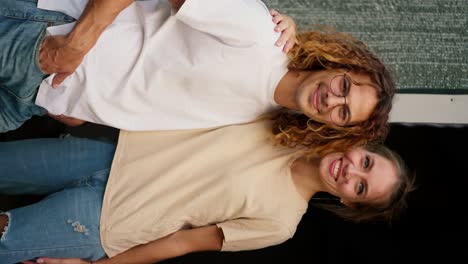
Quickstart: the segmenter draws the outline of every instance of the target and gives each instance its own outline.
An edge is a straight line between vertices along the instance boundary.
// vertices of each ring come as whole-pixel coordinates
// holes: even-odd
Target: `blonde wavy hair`
[[[323,27],[319,30],[298,34],[297,43],[288,54],[290,58],[289,70],[306,71],[328,70],[337,71],[350,70],[368,75],[376,90],[378,102],[374,110],[366,121],[342,127],[331,124],[325,124],[317,122],[300,113],[283,108],[268,115],[273,121],[273,127],[274,141],[282,146],[293,147],[301,146],[306,147],[308,155],[324,155],[331,152],[344,151],[352,146],[368,144],[370,142],[378,143],[384,140],[388,132],[388,120],[395,91],[395,84],[389,71],[380,59],[370,51],[367,45],[347,34],[341,33],[329,28]]]

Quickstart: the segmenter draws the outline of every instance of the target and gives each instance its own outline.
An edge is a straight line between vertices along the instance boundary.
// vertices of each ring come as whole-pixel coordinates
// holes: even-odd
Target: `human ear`
[[[352,209],[353,206],[351,202],[346,200],[342,198],[340,199],[340,203],[348,207],[351,207]]]

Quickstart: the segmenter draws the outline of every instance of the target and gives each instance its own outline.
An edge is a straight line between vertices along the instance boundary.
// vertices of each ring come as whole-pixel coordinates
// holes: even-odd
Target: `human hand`
[[[40,48],[39,55],[39,65],[42,71],[47,74],[51,74],[55,73],[54,79],[52,81],[52,86],[56,87],[65,80],[68,76],[72,74],[81,63],[86,52],[75,47],[71,47],[69,39],[65,36],[59,35],[57,36],[49,36],[45,38]]]
[[[80,259],[76,258],[67,258],[69,259],[63,258],[39,258],[35,261],[24,261],[21,263],[26,264],[35,264],[39,263],[44,264],[93,264],[93,262]]]
[[[53,115],[49,113],[48,114],[49,116],[54,119],[58,121],[63,123],[68,126],[75,127],[83,124],[87,122],[86,121],[79,119],[62,115]]]
[[[286,15],[281,14],[277,11],[271,8],[270,13],[273,17],[272,19],[276,26],[274,30],[277,32],[281,32],[281,36],[275,44],[277,46],[282,46],[284,43],[283,52],[287,53],[295,45],[296,37],[296,25],[293,19]]]
[[[175,10],[179,10],[182,5],[184,4],[185,0],[169,0],[169,2]]]

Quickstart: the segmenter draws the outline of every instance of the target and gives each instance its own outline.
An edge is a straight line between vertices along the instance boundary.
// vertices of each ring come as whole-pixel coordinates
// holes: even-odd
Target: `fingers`
[[[71,73],[57,73],[54,77],[52,81],[52,86],[53,88],[57,88]]]
[[[38,61],[39,59],[39,67],[44,74],[49,74],[58,73],[67,75],[57,78],[55,84],[57,85],[62,82],[65,77],[69,75],[76,70],[76,69],[81,63],[85,55],[85,54],[78,50],[67,46],[68,40],[63,36],[47,36],[44,40],[40,47],[39,52]]]
[[[273,17],[280,14],[279,12],[273,9],[268,10],[270,11],[270,13]]]
[[[39,67],[41,71],[47,74],[51,74],[54,73],[59,72],[59,69],[56,62],[57,54],[57,49],[53,46],[55,45],[54,38],[53,40],[50,36],[45,38],[39,50]]]
[[[281,32],[287,30],[285,29],[290,29],[288,28],[292,27],[289,22],[288,20],[283,20],[283,17],[281,17],[281,21],[280,19],[276,24],[278,25],[276,25],[274,30],[277,32]]]
[[[50,67],[50,66],[47,62],[49,59],[50,55],[47,48],[49,44],[50,39],[47,37],[46,37],[40,47],[39,52],[39,67],[41,71],[47,74],[49,74],[53,73],[53,71]]]
[[[277,47],[283,46],[283,52],[287,54],[295,44],[296,30],[296,25],[293,19],[286,15],[282,15],[274,10],[269,10],[273,17],[272,20],[276,25],[274,30],[277,32],[281,32],[281,35],[275,44]]]
[[[50,264],[62,264],[67,262],[64,262],[60,259],[44,258],[40,258],[36,260],[37,263]]]
[[[286,21],[282,21],[275,27],[275,31],[278,32],[282,32],[282,33],[280,37],[275,44],[278,47],[283,45],[287,43],[288,42],[294,43],[295,33],[295,29]]]
[[[282,20],[283,22],[284,17],[278,12],[274,10],[271,10],[273,11],[269,13],[272,15],[272,20],[275,24],[279,24]],[[279,32],[278,30],[277,32]]]
[[[275,45],[279,47],[281,46],[288,41],[289,37],[290,36],[286,33],[288,32],[283,32],[280,37],[276,42]]]
[[[36,260],[37,263],[48,264],[89,264],[90,262],[84,260],[78,259],[63,259],[45,258],[40,258]]]
[[[290,41],[288,40],[285,45],[284,44],[283,51],[284,53],[288,53],[292,48],[295,44],[294,41]]]

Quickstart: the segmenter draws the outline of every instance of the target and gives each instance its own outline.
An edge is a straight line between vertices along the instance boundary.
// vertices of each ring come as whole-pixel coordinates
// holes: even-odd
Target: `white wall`
[[[422,94],[396,94],[394,100],[393,106],[390,115],[390,122],[409,123],[425,123],[448,124],[468,124],[468,95],[444,95]]]

